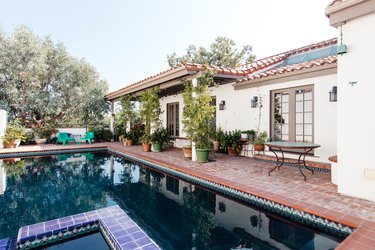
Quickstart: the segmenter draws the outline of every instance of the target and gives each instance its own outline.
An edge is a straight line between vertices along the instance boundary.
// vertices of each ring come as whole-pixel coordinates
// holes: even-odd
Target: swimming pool
[[[105,153],[86,153],[84,154],[65,154],[46,157],[13,160],[3,162],[0,171],[6,175],[6,186],[0,189],[0,238],[15,236],[21,226],[118,204],[139,225],[164,249],[190,249],[194,247],[201,249],[228,249],[237,245],[241,238],[255,249],[333,249],[343,238],[324,234],[313,228],[304,227],[297,223],[291,223],[284,218],[264,212],[211,192],[163,173],[157,172],[123,158]]]

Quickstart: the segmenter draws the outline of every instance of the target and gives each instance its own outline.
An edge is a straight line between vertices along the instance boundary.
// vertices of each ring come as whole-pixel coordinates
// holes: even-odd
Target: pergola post
[[[113,141],[114,139],[114,131],[115,133],[114,128],[115,117],[114,106],[114,101],[111,101],[111,109],[110,124],[110,130],[113,135]]]
[[[196,150],[195,142],[192,142],[192,161],[197,161]],[[192,85],[194,89],[197,85],[197,79],[195,78],[196,79],[192,79]],[[192,94],[193,99],[194,98],[196,98],[196,94],[194,91]]]

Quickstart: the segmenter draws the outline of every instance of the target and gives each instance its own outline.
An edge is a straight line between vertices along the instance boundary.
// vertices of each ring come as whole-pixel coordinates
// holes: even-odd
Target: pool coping
[[[161,248],[117,205],[108,207],[56,219],[25,226],[20,228],[17,237],[17,249],[27,249],[34,248],[66,240],[73,237],[86,234],[91,232],[100,230],[111,249],[121,250],[124,249],[142,249],[157,250]]]
[[[348,215],[332,210],[328,210],[322,207],[310,204],[298,204],[292,199],[269,192],[258,190],[244,190],[237,184],[227,183],[219,178],[206,175],[200,176],[192,171],[182,170],[172,163],[160,161],[150,157],[126,151],[126,147],[115,143],[109,144],[99,146],[66,149],[62,148],[49,150],[47,149],[41,149],[30,151],[23,151],[4,153],[0,153],[0,159],[44,155],[50,155],[59,153],[63,153],[91,151],[107,151],[144,164],[149,165],[153,168],[160,170],[179,177],[188,181],[198,184],[215,191],[223,193],[229,196],[263,208],[272,212],[280,213],[295,220],[302,219],[302,223],[311,222],[313,226],[317,226],[324,229],[332,229],[336,232],[341,232],[349,236],[335,249],[354,248],[359,246],[365,249],[371,249],[375,244],[375,222]]]

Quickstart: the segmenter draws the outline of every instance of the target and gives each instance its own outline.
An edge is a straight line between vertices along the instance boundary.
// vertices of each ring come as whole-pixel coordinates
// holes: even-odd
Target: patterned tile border
[[[108,151],[115,154],[143,164],[180,178],[225,195],[262,208],[273,213],[280,214],[293,220],[316,227],[324,231],[340,235],[345,237],[352,233],[354,229],[350,227],[334,221],[300,210],[251,194],[220,184],[180,171],[155,163],[109,148]]]
[[[4,238],[6,239],[1,239],[0,242],[0,250],[11,250],[16,249],[16,238]]]
[[[158,245],[123,211],[118,205],[109,207],[88,212],[65,217],[48,221],[22,227],[19,230],[17,238],[17,249],[30,249],[57,242],[71,238],[75,236],[83,235],[87,233],[100,230],[109,245],[111,249],[121,250],[122,249],[143,249],[156,250],[160,249]]]
[[[107,152],[109,148],[105,147],[99,147],[97,148],[87,148],[67,149],[46,150],[41,151],[23,152],[22,152],[0,153],[0,159],[13,158],[27,157],[34,156],[54,155],[58,154],[71,153],[92,152],[97,152],[102,151]]]

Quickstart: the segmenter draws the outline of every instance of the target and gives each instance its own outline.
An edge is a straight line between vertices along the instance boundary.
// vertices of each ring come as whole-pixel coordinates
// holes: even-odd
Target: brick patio
[[[304,211],[347,225],[357,229],[336,249],[375,249],[375,202],[340,195],[337,191],[337,187],[330,182],[330,173],[315,171],[314,175],[304,169],[307,179],[306,183],[298,169],[290,166],[284,166],[279,170],[274,171],[269,177],[267,172],[275,165],[271,163],[243,157],[229,157],[223,154],[213,154],[209,163],[201,164],[184,159],[181,148],[168,149],[160,153],[148,152],[143,152],[141,146],[126,147],[118,143],[97,143],[92,145],[85,144],[77,145],[70,144],[66,146],[56,145],[24,146],[14,149],[1,149],[0,153],[40,151],[66,149],[100,147],[107,147],[143,159],[224,185]]]

